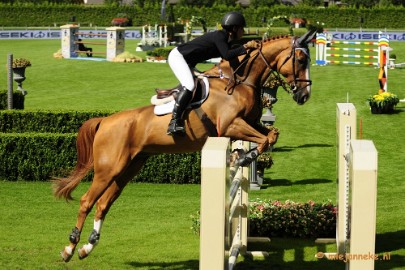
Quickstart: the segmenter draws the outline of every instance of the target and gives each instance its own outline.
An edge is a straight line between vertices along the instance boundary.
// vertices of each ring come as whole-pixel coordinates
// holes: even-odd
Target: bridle
[[[290,94],[294,94],[303,89],[311,85],[312,85],[312,80],[298,78],[296,74],[296,66],[295,64],[297,60],[296,57],[296,51],[301,50],[307,57],[307,65],[309,65],[310,60],[310,56],[308,52],[308,48],[302,47],[297,46],[296,38],[292,38],[292,48],[290,53],[284,60],[280,66],[276,71],[272,69],[270,64],[265,57],[262,51],[262,42],[260,42],[258,53],[261,57],[265,64],[268,70],[268,74],[265,77],[266,81],[272,74],[278,82],[283,88],[286,92]],[[292,58],[292,66],[293,80],[292,82],[288,82],[281,77],[280,72],[281,68]],[[298,83],[303,82],[307,83],[305,86],[298,88]]]
[[[239,64],[237,68],[232,71],[232,76],[230,77],[225,76],[221,69],[219,63],[218,66],[219,76],[213,75],[206,76],[208,77],[227,78],[229,81],[225,88],[225,90],[231,95],[235,87],[239,84],[244,84],[256,89],[256,86],[246,81],[253,66],[253,64],[259,55],[264,62],[266,66],[267,74],[263,77],[267,80],[272,74],[274,77],[287,93],[291,94],[295,94],[302,89],[312,85],[312,80],[302,79],[298,78],[296,72],[296,68],[295,64],[297,60],[296,57],[296,51],[299,50],[303,51],[307,56],[308,66],[310,61],[310,56],[308,52],[308,48],[297,46],[300,44],[296,42],[297,38],[292,38],[292,43],[291,50],[290,54],[286,57],[278,69],[274,70],[271,66],[269,62],[266,58],[262,51],[263,47],[263,43],[261,40],[259,43],[259,47],[256,54],[252,55],[251,56],[249,52],[246,56]],[[280,72],[281,68],[292,58],[292,64],[293,82],[288,82],[282,78]],[[241,78],[237,78],[237,72],[246,65],[247,73]],[[298,87],[298,83],[304,82],[308,83],[302,87]]]

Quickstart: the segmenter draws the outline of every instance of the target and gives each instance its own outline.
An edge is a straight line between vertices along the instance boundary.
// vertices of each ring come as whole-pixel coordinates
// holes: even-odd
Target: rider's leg
[[[176,98],[176,100],[172,114],[172,118],[169,124],[169,126],[167,132],[168,135],[179,134],[185,133],[183,114],[184,116],[184,112],[188,105],[192,97],[193,93],[193,92],[185,88],[179,92]]]
[[[168,135],[181,134],[185,132],[183,114],[184,116],[184,112],[192,98],[193,92],[195,85],[194,79],[190,68],[184,58],[176,48],[171,51],[168,58],[168,62],[173,72],[184,88],[178,93],[174,107],[171,120],[167,132]]]

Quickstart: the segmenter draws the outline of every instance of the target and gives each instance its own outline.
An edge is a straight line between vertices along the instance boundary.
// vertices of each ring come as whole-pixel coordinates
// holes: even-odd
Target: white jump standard
[[[376,217],[377,173],[378,154],[372,141],[368,140],[356,140],[356,109],[352,103],[337,103],[337,142],[338,146],[337,153],[338,173],[337,177],[338,191],[338,205],[336,239],[337,247],[337,253],[321,253],[322,256],[316,255],[318,258],[323,257],[334,260],[341,260],[345,262],[345,269],[360,270],[374,270],[375,258]]]
[[[106,55],[106,60],[111,61],[119,54],[123,53],[125,50],[125,28],[119,27],[110,27],[106,28],[106,34],[92,34],[79,32],[79,26],[71,24],[61,26],[61,38],[62,56],[67,59],[74,58],[78,58],[80,52],[85,53],[85,51],[78,51],[79,44],[86,44],[101,45],[106,46],[106,51],[102,52],[93,51],[92,54],[101,54]],[[79,36],[96,37],[106,37],[106,42],[87,42],[79,41]]]

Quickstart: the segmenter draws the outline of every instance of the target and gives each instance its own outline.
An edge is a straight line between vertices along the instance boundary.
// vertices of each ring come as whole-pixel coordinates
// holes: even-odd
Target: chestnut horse
[[[193,152],[201,150],[208,136],[214,136],[194,110],[188,110],[185,115],[186,123],[186,136],[167,136],[166,131],[171,115],[157,116],[153,113],[155,108],[152,105],[116,113],[107,117],[90,119],[81,126],[77,138],[77,164],[71,176],[54,180],[54,196],[72,200],[71,194],[86,174],[93,168],[94,176],[91,186],[81,198],[77,222],[69,238],[70,244],[63,249],[61,256],[65,262],[70,260],[79,241],[81,232],[86,218],[97,201],[97,205],[94,220],[94,228],[90,235],[88,243],[78,250],[80,259],[87,257],[99,241],[101,227],[107,213],[126,185],[140,170],[150,156],[162,153],[178,153]],[[200,108],[216,129],[216,135],[229,137],[233,140],[243,140],[257,143],[258,147],[247,154],[240,164],[246,165],[276,142],[279,132],[275,129],[269,129],[259,124],[262,112],[261,99],[261,87],[263,83],[272,72],[278,76],[298,104],[304,104],[310,96],[310,84],[309,73],[310,61],[308,43],[313,37],[314,31],[310,31],[301,37],[280,37],[259,42],[259,48],[251,51],[247,55],[238,57],[238,65],[235,69],[229,62],[223,61],[204,74],[209,77],[210,91],[208,99],[202,104]]]

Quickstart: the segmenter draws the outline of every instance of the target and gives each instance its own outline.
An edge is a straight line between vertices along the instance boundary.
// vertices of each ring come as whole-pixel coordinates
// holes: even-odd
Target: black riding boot
[[[176,100],[172,114],[172,118],[169,124],[169,126],[167,132],[168,135],[179,134],[183,134],[185,133],[184,122],[183,116],[184,112],[192,98],[193,94],[193,92],[188,90],[185,87],[184,89],[180,91],[176,98]]]

